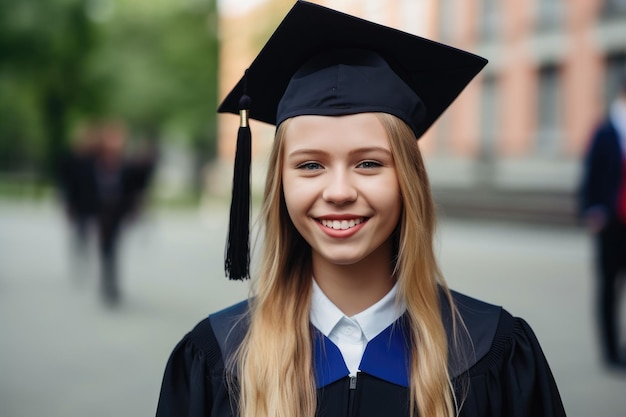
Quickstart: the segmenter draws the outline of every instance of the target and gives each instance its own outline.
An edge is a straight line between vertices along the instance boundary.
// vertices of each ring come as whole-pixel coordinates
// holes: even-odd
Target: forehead
[[[286,127],[284,141],[284,147],[287,154],[302,149],[310,149],[336,151],[378,147],[389,150],[389,141],[387,133],[380,119],[373,113],[360,113],[351,115],[335,116],[301,115],[290,119]]]

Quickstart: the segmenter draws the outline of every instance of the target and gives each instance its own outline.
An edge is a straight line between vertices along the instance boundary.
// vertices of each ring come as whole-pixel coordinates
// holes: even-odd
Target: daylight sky
[[[243,13],[256,6],[268,0],[218,0],[218,6],[221,13],[225,15],[235,15]]]

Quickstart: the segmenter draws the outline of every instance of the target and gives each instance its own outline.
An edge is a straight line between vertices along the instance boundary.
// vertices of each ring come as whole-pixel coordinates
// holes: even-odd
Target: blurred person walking
[[[626,75],[622,80],[620,94],[611,105],[607,117],[593,133],[584,161],[583,177],[580,189],[580,208],[584,221],[595,239],[597,279],[597,314],[604,360],[609,367],[626,368],[626,356],[620,346],[620,329],[619,320],[620,290],[626,277]]]
[[[140,213],[144,210],[148,193],[153,181],[160,156],[160,151],[157,139],[149,139],[143,141],[135,151],[130,161],[132,172],[133,170],[133,188],[137,194],[136,209],[136,213]]]
[[[126,144],[126,130],[121,124],[110,122],[93,125],[74,148],[62,160],[59,165],[59,183],[63,201],[72,232],[73,240],[72,247],[76,264],[75,273],[84,275],[90,240],[90,230],[94,229],[98,243],[101,295],[104,302],[111,306],[116,305],[120,299],[118,261],[118,250],[120,238],[125,225],[135,217],[144,204],[143,197],[149,186],[156,161],[156,152],[151,153],[145,152],[137,158],[129,158],[125,152]]]
[[[83,280],[87,272],[87,262],[91,229],[96,215],[98,202],[94,171],[94,165],[97,147],[97,131],[91,127],[81,134],[59,161],[57,168],[57,177],[60,196],[64,211],[70,231],[70,245],[72,269],[72,274],[76,280]]]
[[[100,259],[101,279],[101,293],[104,301],[109,305],[116,305],[119,301],[120,297],[118,269],[118,249],[120,236],[125,223],[135,215],[143,188],[139,186],[137,170],[134,164],[125,155],[126,132],[122,126],[114,123],[108,123],[99,128],[99,143],[94,166],[96,192],[98,200],[97,217],[98,241]]]

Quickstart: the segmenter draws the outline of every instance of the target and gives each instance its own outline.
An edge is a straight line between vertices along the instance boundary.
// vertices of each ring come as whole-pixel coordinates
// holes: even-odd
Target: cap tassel
[[[230,212],[229,230],[226,249],[225,264],[226,276],[232,280],[244,280],[249,278],[250,253],[249,242],[250,200],[251,135],[248,119],[251,102],[250,97],[244,94],[239,101],[240,117],[240,126],[238,132],[237,144],[234,167],[232,196]]]

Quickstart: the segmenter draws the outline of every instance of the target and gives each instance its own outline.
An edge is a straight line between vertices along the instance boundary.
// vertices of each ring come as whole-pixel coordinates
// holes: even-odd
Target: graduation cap
[[[297,1],[249,67],[242,78],[219,106],[218,112],[240,114],[241,118],[235,159],[229,233],[226,251],[225,267],[227,276],[232,279],[246,279],[249,275],[249,237],[251,137],[248,122],[250,118],[278,126],[286,119],[301,115],[324,115],[335,116],[367,112],[384,112],[398,117],[410,127],[419,139],[488,61],[483,58],[449,46],[304,1]]]

